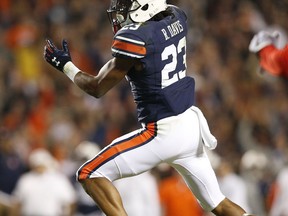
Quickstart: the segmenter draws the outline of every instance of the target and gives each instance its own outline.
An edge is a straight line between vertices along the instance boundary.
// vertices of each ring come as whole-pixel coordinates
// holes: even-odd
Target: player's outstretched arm
[[[120,58],[114,58],[110,60],[100,69],[100,70],[97,76],[92,76],[86,73],[81,72],[76,75],[74,79],[75,84],[78,86],[87,93],[97,98],[101,97],[102,96],[108,91],[122,80],[125,76],[129,70],[135,63],[133,60],[126,59]]]
[[[65,74],[78,86],[84,91],[89,94],[97,98],[102,96],[114,86],[122,80],[130,69],[136,64],[136,60],[130,59],[118,58],[114,58],[107,62],[100,70],[97,76],[93,76],[78,69],[72,62],[67,42],[66,40],[62,40],[62,48],[61,50],[56,47],[51,40],[46,40],[46,45],[44,48],[44,57],[47,62],[59,71]]]

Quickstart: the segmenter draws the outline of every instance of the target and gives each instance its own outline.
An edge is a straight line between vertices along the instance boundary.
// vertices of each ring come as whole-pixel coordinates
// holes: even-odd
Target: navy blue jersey
[[[193,78],[186,76],[186,43],[187,27],[186,16],[182,10],[174,6],[169,6],[169,10],[173,13],[158,21],[151,20],[141,24],[131,24],[123,27],[114,37],[112,48],[112,53],[114,57],[129,58],[136,58],[140,60],[142,64],[141,66],[135,66],[127,73],[127,78],[130,83],[133,96],[137,106],[138,117],[139,121],[145,123],[154,122],[163,118],[180,114],[193,105],[194,101],[194,89],[195,83]]]

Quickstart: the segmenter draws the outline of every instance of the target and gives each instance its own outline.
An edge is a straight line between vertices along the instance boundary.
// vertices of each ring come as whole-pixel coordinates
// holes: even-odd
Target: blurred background
[[[138,128],[135,107],[128,84],[125,80],[99,100],[84,93],[65,76],[52,68],[43,60],[43,50],[46,38],[51,38],[59,47],[63,38],[67,39],[71,52],[72,59],[77,67],[91,74],[97,74],[102,65],[111,58],[110,48],[113,35],[106,11],[110,4],[110,0],[0,0],[0,215],[54,216],[61,215],[101,215],[101,211],[97,209],[75,181],[75,173],[83,161],[88,159],[118,136]],[[280,190],[280,177],[287,178],[288,140],[288,82],[282,78],[259,72],[257,55],[249,53],[248,46],[254,34],[263,29],[277,29],[284,35],[288,33],[287,14],[288,0],[172,0],[167,1],[184,9],[188,17],[189,29],[187,52],[188,75],[196,79],[196,105],[201,108],[207,119],[211,130],[218,140],[218,148],[209,154],[224,194],[258,215],[278,215],[272,208],[282,200],[276,196],[285,191]],[[163,215],[168,216],[209,215],[200,209],[198,204],[174,171],[162,165],[149,172],[149,176],[134,179],[139,188],[146,183],[155,188],[146,196],[147,190],[138,193],[145,198],[131,207],[131,213],[136,208],[139,212],[128,214],[133,216],[140,215],[139,207],[155,209],[155,213],[145,213],[152,216]],[[56,184],[43,183],[43,167],[53,171],[54,175],[47,178],[64,179],[67,194],[62,196],[65,192],[58,194],[52,189]],[[55,193],[50,206],[44,205],[46,199],[41,196],[45,191]],[[143,205],[149,194],[154,196],[156,206]],[[36,205],[41,209],[59,209],[53,213],[36,212]],[[39,174],[35,176],[35,165],[41,165],[42,169],[36,168]],[[123,194],[130,188],[121,188]],[[35,199],[44,206],[35,204]],[[39,150],[46,151],[37,155]],[[283,215],[288,215],[288,209]]]

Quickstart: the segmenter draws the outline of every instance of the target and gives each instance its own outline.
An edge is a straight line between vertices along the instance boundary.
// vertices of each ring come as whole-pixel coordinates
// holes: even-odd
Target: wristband
[[[66,74],[70,80],[72,80],[74,83],[74,78],[78,72],[82,71],[76,67],[70,60],[69,62],[68,62],[64,65],[63,70],[64,74]]]

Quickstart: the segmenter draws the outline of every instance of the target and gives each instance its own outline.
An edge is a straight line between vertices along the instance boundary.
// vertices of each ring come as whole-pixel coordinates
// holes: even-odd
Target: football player
[[[271,32],[263,30],[256,34],[252,39],[249,45],[249,50],[254,53],[256,53],[259,58],[260,62],[261,70],[267,71],[270,74],[288,79],[288,44],[283,47],[279,46],[281,34],[277,31]]]
[[[86,191],[94,200],[107,216],[127,216],[118,192],[111,182],[117,179],[136,175],[144,172],[163,162],[167,163],[176,169],[183,177],[188,186],[195,195],[203,208],[207,211],[212,211],[215,215],[236,216],[247,215],[243,209],[225,197],[220,190],[213,170],[204,149],[204,145],[211,149],[215,148],[217,143],[215,137],[211,134],[206,120],[202,113],[194,104],[194,79],[186,75],[186,52],[187,18],[183,11],[174,6],[166,4],[166,0],[112,0],[110,7],[107,11],[115,34],[111,48],[113,58],[102,67],[97,76],[92,76],[77,68],[72,62],[67,43],[64,39],[62,43],[63,49],[59,49],[48,39],[44,51],[44,56],[47,62],[70,78],[76,85],[89,94],[98,98],[102,96],[119,82],[126,77],[130,83],[133,96],[137,107],[138,119],[143,128],[117,138],[92,159],[88,161],[80,167],[77,173],[77,177]]]

